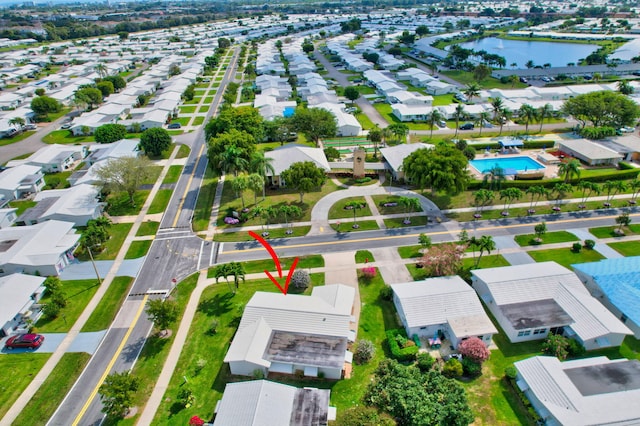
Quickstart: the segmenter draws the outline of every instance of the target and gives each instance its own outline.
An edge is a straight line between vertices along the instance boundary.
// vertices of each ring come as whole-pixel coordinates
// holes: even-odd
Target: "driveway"
[[[61,280],[80,280],[96,278],[96,273],[91,262],[87,261],[88,262],[82,262],[74,263],[65,268],[60,275]],[[124,260],[116,274],[116,276],[124,276],[137,277],[141,267],[144,262],[145,257],[140,257],[142,258]],[[110,269],[114,263],[114,261],[96,261],[95,264],[101,278],[105,278]]]
[[[77,337],[73,341],[65,352],[85,352],[92,355],[96,350],[105,334],[107,330],[102,330],[104,331],[79,333]],[[4,340],[0,342],[3,346],[3,348],[0,352],[0,354],[42,353],[53,353],[58,347],[60,345],[67,334],[65,333],[42,333],[45,339],[41,347],[37,349],[8,349],[4,348]]]

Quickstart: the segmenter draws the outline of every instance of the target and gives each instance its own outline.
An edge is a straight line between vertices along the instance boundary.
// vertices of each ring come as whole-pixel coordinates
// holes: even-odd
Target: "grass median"
[[[93,332],[107,329],[113,321],[115,317],[126,297],[133,281],[133,277],[120,276],[114,278],[108,289],[81,330],[83,332]]]

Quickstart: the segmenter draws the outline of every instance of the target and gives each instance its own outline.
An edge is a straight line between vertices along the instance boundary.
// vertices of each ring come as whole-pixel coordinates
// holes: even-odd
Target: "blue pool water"
[[[285,107],[283,112],[283,116],[286,118],[293,116],[295,112],[295,108],[293,107]]]
[[[502,168],[505,172],[505,174],[515,174],[515,172],[544,169],[544,166],[531,158],[526,156],[519,157],[500,157],[472,160],[468,163],[474,168],[481,173],[486,173],[496,166]]]

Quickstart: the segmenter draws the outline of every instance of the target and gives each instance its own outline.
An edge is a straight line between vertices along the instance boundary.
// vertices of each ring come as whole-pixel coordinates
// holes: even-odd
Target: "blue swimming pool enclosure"
[[[500,157],[472,160],[468,162],[474,169],[481,173],[487,173],[492,169],[496,167],[501,167],[506,175],[515,174],[518,172],[546,169],[544,166],[528,156],[517,156],[515,157]]]

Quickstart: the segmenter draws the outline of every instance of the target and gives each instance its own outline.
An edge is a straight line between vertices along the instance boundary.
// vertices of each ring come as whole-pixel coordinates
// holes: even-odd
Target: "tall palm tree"
[[[491,251],[496,249],[496,245],[494,240],[492,236],[488,235],[483,235],[477,241],[477,245],[479,249],[479,255],[477,259],[476,258],[475,269],[479,266],[482,256],[485,251],[490,255]]]
[[[547,117],[550,117],[553,112],[553,106],[548,103],[543,106],[541,106],[538,110],[538,118],[540,122],[540,126],[539,131],[541,134],[544,121]]]
[[[525,123],[525,135],[528,135],[528,127],[530,123],[534,121],[537,117],[536,110],[534,107],[529,104],[523,104],[518,111],[518,114]]]
[[[433,136],[433,132],[434,128],[437,124],[438,123],[444,119],[444,117],[442,113],[437,108],[433,108],[431,113],[430,113],[428,118],[428,122],[431,127],[430,138],[434,137]]]
[[[627,186],[624,181],[611,181],[609,180],[604,182],[602,186],[604,190],[607,194],[606,203],[610,204],[616,194],[622,192],[626,190]]]
[[[267,175],[274,176],[275,170],[272,164],[273,158],[265,156],[263,151],[254,151],[251,156],[248,163],[248,173],[255,173],[259,175],[263,178],[263,191],[262,189],[263,201],[266,197],[266,191]]]
[[[234,145],[225,146],[225,150],[217,157],[217,168],[222,173],[233,173],[237,177],[238,173],[247,169],[248,165],[248,161],[242,156],[243,150]]]
[[[107,76],[108,70],[105,64],[103,63],[99,63],[95,65],[95,70],[101,78],[103,78]]]
[[[257,195],[260,191],[264,192],[265,182],[264,177],[257,173],[251,173],[247,178],[247,187],[253,191],[254,195],[254,205],[257,205]]]
[[[464,108],[464,104],[458,103],[455,108],[454,112],[454,116],[456,124],[456,128],[454,137],[456,137],[458,133],[460,119],[464,117],[465,112]]]
[[[236,195],[236,198],[240,197],[243,210],[245,208],[245,204],[243,194],[246,189],[247,189],[248,185],[248,180],[246,176],[241,175],[235,177],[231,182],[232,189],[233,189]]]
[[[580,163],[578,159],[574,159],[567,162],[560,163],[558,166],[558,173],[560,176],[564,176],[564,182],[568,183],[571,178],[574,177],[579,178],[581,173],[580,170]]]
[[[508,209],[511,204],[516,200],[522,197],[522,192],[519,188],[511,187],[500,191],[500,198],[505,200],[503,213],[508,213]]]
[[[401,197],[399,200],[399,204],[404,208],[405,212],[405,218],[404,223],[408,224],[410,221],[409,213],[420,209],[420,202],[417,198],[413,197]]]
[[[382,135],[382,141],[386,146],[388,139],[390,139],[393,134],[390,129],[388,125],[387,127],[381,129]]]
[[[501,186],[502,182],[506,180],[506,175],[505,177],[504,169],[496,165],[489,170],[484,172],[483,181],[483,185],[487,186],[491,190],[499,190]]]
[[[473,193],[474,199],[474,204],[476,208],[476,212],[479,213],[483,207],[491,203],[495,197],[495,193],[493,191],[485,189],[480,189]]]
[[[367,135],[367,139],[371,141],[374,147],[374,158],[378,158],[377,157],[378,144],[382,141],[382,131],[379,127],[377,123],[374,128],[370,130],[368,134]]]
[[[502,98],[489,98],[489,101],[493,111],[493,121],[497,120],[500,113],[504,106],[504,102],[503,102]]]
[[[471,103],[473,98],[479,96],[481,88],[479,84],[478,84],[474,82],[466,85],[463,91],[462,91],[465,96],[467,97],[469,102]]]
[[[346,208],[350,208],[353,212],[353,228],[357,228],[358,226],[356,222],[356,220],[357,210],[361,208],[361,202],[360,202],[353,200],[354,201],[350,201],[344,205]]]
[[[403,141],[406,142],[406,136],[407,136],[409,132],[409,128],[406,124],[402,123],[393,123],[387,127],[391,133],[395,136],[399,143]]]
[[[286,227],[289,228],[289,224],[288,219],[290,217],[298,217],[302,214],[302,210],[298,206],[286,204],[282,204],[279,209],[279,212],[283,214],[285,221]],[[293,233],[292,229],[287,229],[286,233],[289,234]]]
[[[629,184],[629,186],[632,191],[631,198],[629,201],[630,204],[636,204],[636,199],[640,190],[640,179],[632,180]]]
[[[542,197],[543,196],[548,195],[548,190],[544,187],[540,185],[534,185],[536,186],[531,186],[527,188],[525,192],[530,195],[531,201],[529,211],[531,213],[535,212],[534,208],[535,208],[537,204]]]
[[[503,128],[504,124],[511,119],[511,118],[513,114],[511,110],[508,108],[504,107],[499,110],[499,118],[500,128],[499,135],[501,135]]]
[[[479,114],[478,118],[479,128],[479,136],[481,136],[484,125],[486,123],[489,121],[490,115],[488,112],[484,111]]]
[[[566,183],[556,183],[552,189],[551,193],[555,194],[554,197],[556,204],[556,208],[559,208],[560,201],[566,197],[568,193],[572,190],[572,186],[570,184]]]

